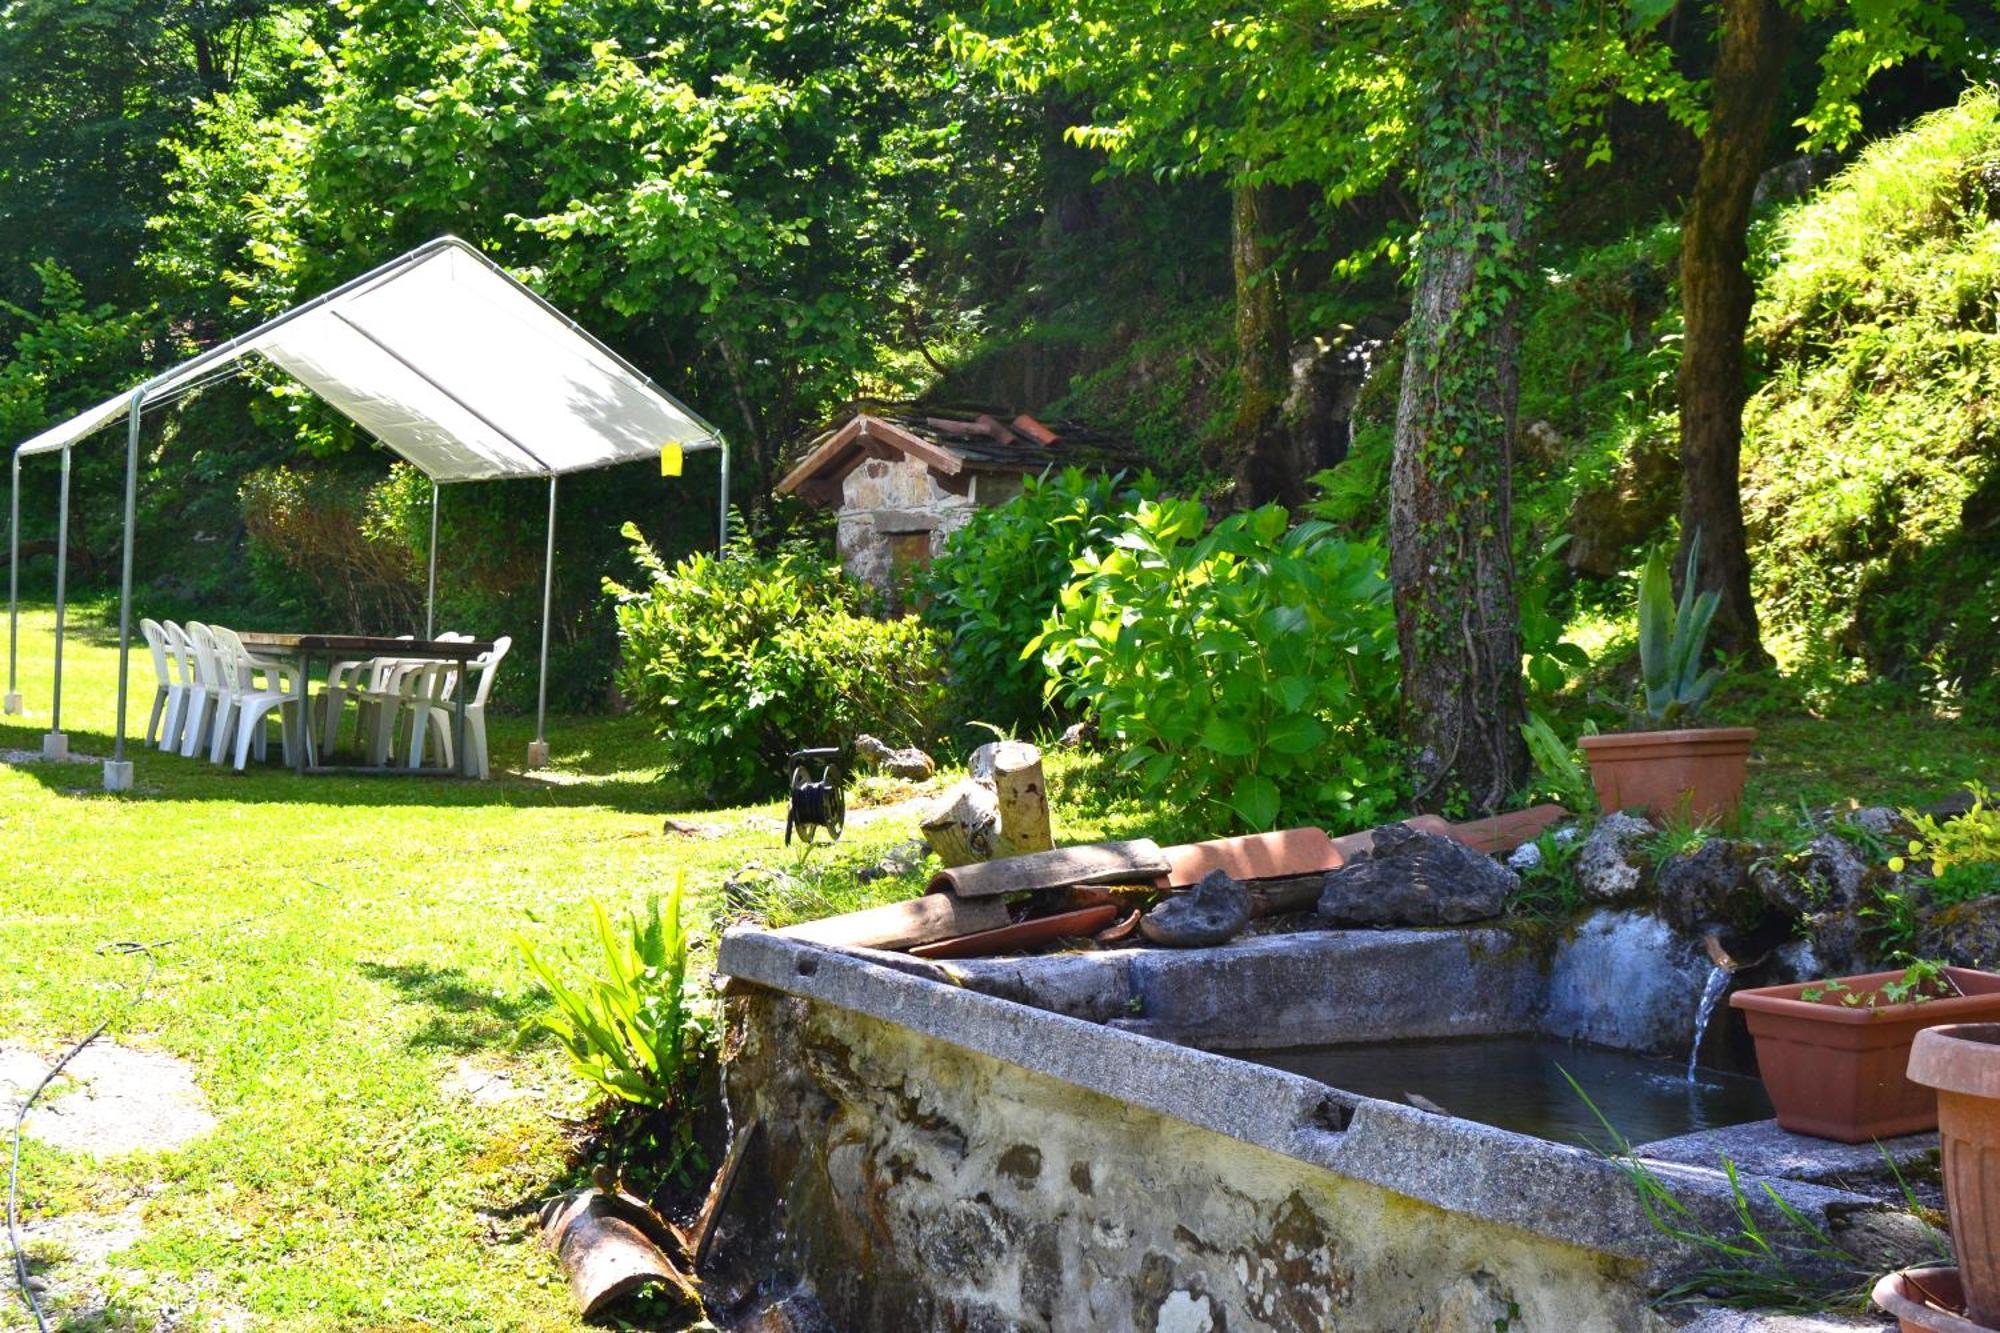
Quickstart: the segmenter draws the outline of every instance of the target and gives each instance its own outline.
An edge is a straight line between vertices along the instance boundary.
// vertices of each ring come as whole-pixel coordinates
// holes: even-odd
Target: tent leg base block
[[[549,746],[547,740],[536,740],[528,744],[525,763],[526,769],[535,770],[547,767],[549,757]]]
[[[134,781],[134,766],[132,761],[107,760],[104,764],[103,786],[106,792],[128,792],[132,790]]]
[[[9,692],[4,697],[4,713],[8,715],[21,715],[23,711],[23,704],[22,695],[16,692]]]
[[[42,757],[46,760],[58,761],[67,759],[69,755],[69,742],[66,734],[53,731],[44,735],[42,743]]]

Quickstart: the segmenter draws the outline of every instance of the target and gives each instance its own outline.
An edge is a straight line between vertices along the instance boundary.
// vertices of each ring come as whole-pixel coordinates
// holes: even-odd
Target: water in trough
[[[1567,1070],[1617,1132],[1633,1145],[1771,1116],[1771,1106],[1758,1079],[1703,1069],[1692,1083],[1678,1062],[1545,1037],[1483,1037],[1232,1051],[1230,1055],[1312,1078],[1337,1089],[1403,1103],[1413,1094],[1454,1115],[1549,1140],[1599,1148],[1611,1147],[1592,1112],[1563,1074]]]

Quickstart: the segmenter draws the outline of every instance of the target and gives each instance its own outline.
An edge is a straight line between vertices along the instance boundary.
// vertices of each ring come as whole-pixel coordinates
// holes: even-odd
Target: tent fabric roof
[[[655,456],[668,443],[690,450],[718,446],[721,437],[713,427],[464,242],[445,236],[31,439],[17,450],[30,455],[62,449],[129,413],[135,392],[151,401],[194,384],[235,361],[257,353],[284,370],[436,482],[562,475]]]

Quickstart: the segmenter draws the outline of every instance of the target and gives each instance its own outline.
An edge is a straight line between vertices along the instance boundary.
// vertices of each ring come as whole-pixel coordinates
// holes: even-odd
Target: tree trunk
[[[1237,496],[1248,507],[1275,501],[1294,509],[1306,501],[1304,471],[1282,411],[1289,387],[1289,333],[1275,245],[1275,193],[1270,187],[1238,184],[1232,194],[1232,260],[1235,308],[1235,335],[1241,396],[1231,434],[1229,468],[1237,481]]]
[[[1684,222],[1681,261],[1684,341],[1678,377],[1683,485],[1679,567],[1684,570],[1688,544],[1698,530],[1702,536],[1699,584],[1720,594],[1712,629],[1714,646],[1759,665],[1765,661],[1753,599],[1739,481],[1745,387],[1744,342],[1755,290],[1747,268],[1747,232],[1752,199],[1781,92],[1794,21],[1780,0],[1723,0],[1710,122],[1702,142],[1699,174]]]
[[[1418,166],[1425,211],[1394,442],[1390,504],[1391,563],[1405,707],[1420,809],[1462,804],[1484,813],[1497,810],[1527,775],[1520,633],[1511,562],[1511,451],[1518,394],[1519,291],[1528,278],[1525,252],[1547,144],[1545,121],[1554,12],[1544,0],[1432,0],[1414,17],[1427,28]]]

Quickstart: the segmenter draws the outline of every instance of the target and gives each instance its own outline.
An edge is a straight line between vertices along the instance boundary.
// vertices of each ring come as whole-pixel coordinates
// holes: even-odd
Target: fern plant
[[[696,1080],[701,1056],[713,1036],[713,1009],[689,982],[689,935],[683,924],[684,876],[678,875],[664,905],[656,894],[619,925],[601,905],[593,904],[594,947],[586,951],[543,945],[519,931],[512,938],[518,953],[552,998],[554,1008],[530,1024],[555,1036],[577,1073],[612,1097],[650,1107],[669,1108],[684,1106]]]
[[[1642,714],[1647,722],[1662,728],[1693,721],[1707,702],[1723,673],[1719,666],[1703,670],[1701,664],[1711,622],[1720,598],[1714,591],[1697,594],[1701,535],[1698,530],[1691,539],[1682,593],[1677,604],[1673,592],[1665,547],[1656,547],[1643,568],[1638,595],[1639,644],[1643,690]]]

